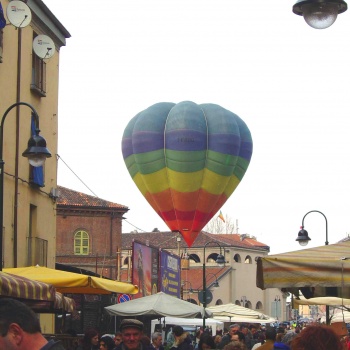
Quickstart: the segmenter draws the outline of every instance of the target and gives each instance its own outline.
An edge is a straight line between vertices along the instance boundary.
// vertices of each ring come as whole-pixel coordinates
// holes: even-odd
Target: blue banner
[[[161,264],[160,269],[160,273],[161,283],[160,290],[165,293],[180,298],[181,292],[181,286],[180,282],[181,276],[181,272],[180,257],[169,252],[165,251],[160,251],[160,262]]]

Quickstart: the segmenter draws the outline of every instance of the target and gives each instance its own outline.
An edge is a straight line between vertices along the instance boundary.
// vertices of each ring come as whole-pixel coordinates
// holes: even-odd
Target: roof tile
[[[58,206],[84,207],[113,208],[123,209],[128,212],[129,208],[123,205],[107,201],[97,197],[85,194],[86,193],[79,192],[66,188],[62,186],[58,186],[59,194],[57,201]]]

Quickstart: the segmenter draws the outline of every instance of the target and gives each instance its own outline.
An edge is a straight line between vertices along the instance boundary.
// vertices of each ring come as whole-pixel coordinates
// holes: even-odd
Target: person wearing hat
[[[174,326],[173,328],[173,332],[175,340],[173,346],[169,349],[172,350],[193,350],[193,347],[191,339],[188,333],[184,331],[182,327],[180,326]]]
[[[122,337],[122,342],[113,350],[145,350],[142,344],[141,340],[143,333],[143,329],[144,325],[141,321],[134,319],[123,319],[120,325],[120,330]]]

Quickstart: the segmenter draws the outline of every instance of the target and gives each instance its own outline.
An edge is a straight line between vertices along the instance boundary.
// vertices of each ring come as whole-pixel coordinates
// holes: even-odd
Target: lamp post
[[[308,212],[303,216],[301,229],[298,234],[298,237],[296,238],[296,242],[297,240],[301,246],[306,246],[311,239],[308,235],[308,233],[305,229],[304,231],[304,220],[305,218],[309,213],[316,212],[320,214],[325,218],[326,228],[326,238],[325,245],[327,245],[329,244],[328,239],[328,224],[326,216],[321,212],[317,210],[313,210]],[[326,323],[329,324],[329,307],[330,306],[326,305]]]
[[[216,262],[219,266],[224,266],[225,262],[224,256],[221,253],[221,245],[215,241],[209,241],[204,245],[203,250],[203,306],[204,310],[203,319],[203,330],[205,330],[205,309],[207,305],[207,301],[206,282],[206,273],[205,275],[206,265],[205,261],[206,259],[205,254],[205,250],[207,246],[211,243],[217,244],[220,249],[220,253],[217,255]]]
[[[294,13],[303,17],[307,24],[316,29],[324,29],[330,27],[334,23],[337,18],[337,15],[342,13],[347,10],[347,3],[342,0],[298,0],[293,7],[293,13]]]
[[[278,310],[278,304],[281,300],[279,296],[277,295],[276,294],[274,301],[275,301],[276,313],[275,312],[276,316],[277,322],[278,320],[278,313],[279,315]]]
[[[51,153],[46,147],[46,142],[44,138],[39,135],[39,117],[34,107],[27,103],[23,102],[18,102],[11,105],[5,112],[1,120],[0,129],[0,271],[2,271],[3,263],[3,233],[4,199],[4,172],[3,149],[3,139],[4,123],[9,112],[15,107],[21,106],[21,105],[29,107],[32,111],[32,116],[34,117],[36,133],[29,139],[28,143],[28,147],[22,154],[22,156],[27,157],[30,164],[35,167],[38,167],[43,165],[47,157],[51,157]]]

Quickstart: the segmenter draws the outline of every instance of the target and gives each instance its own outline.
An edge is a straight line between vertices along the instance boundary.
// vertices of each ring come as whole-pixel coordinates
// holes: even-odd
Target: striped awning
[[[76,308],[75,301],[71,298],[64,296],[62,293],[56,292],[55,299],[54,307],[56,310],[60,310],[68,312],[73,312],[75,309]]]
[[[3,296],[10,297],[20,299],[24,299],[42,301],[48,301],[53,303],[55,300],[55,289],[53,285],[32,280],[22,277],[6,273],[0,271],[0,296],[5,297]]]
[[[315,297],[330,296],[350,298],[350,241],[335,244],[306,249],[258,258],[257,265],[256,286],[262,289],[271,288],[285,288],[289,290],[293,288],[308,289],[308,297],[303,293],[307,298]]]

